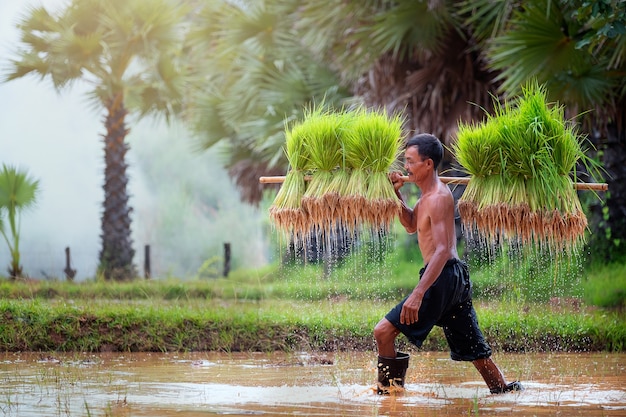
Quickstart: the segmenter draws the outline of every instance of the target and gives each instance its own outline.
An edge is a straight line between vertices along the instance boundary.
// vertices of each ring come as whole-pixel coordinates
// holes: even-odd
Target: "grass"
[[[322,265],[273,265],[250,271],[236,270],[227,278],[204,280],[139,280],[132,282],[0,282],[0,349],[7,351],[242,351],[375,349],[371,330],[383,315],[415,286],[421,261],[413,241],[397,249],[371,247],[338,263],[327,275]],[[623,311],[626,263],[590,268],[577,276],[556,279],[549,267],[553,260],[515,260],[509,252],[488,260],[470,260],[475,292],[475,304],[482,329],[494,350],[506,351],[625,351],[626,323]],[[442,330],[435,328],[424,345],[424,350],[448,350]],[[386,262],[376,262],[372,252],[384,257]],[[408,342],[401,336],[399,348]]]
[[[593,266],[588,269],[586,276],[582,283],[584,299],[587,304],[605,308],[618,308],[622,309],[626,308],[626,263],[615,263],[613,264]]]
[[[375,349],[371,329],[394,303],[387,302],[326,300],[317,302],[292,300],[236,301],[209,301],[195,300],[184,303],[163,301],[142,303],[126,301],[117,302],[80,300],[70,304],[59,301],[21,300],[3,300],[0,304],[3,320],[0,335],[0,349],[7,351],[107,351],[138,352],[194,351],[363,350]],[[620,313],[584,309],[567,311],[564,307],[493,302],[476,304],[483,332],[494,348],[501,351],[623,351],[626,332],[623,317]],[[441,329],[435,328],[423,348],[427,350],[446,350],[446,344]],[[407,342],[402,337],[399,345]]]
[[[320,264],[271,265],[253,270],[235,270],[226,278],[184,280],[170,279],[123,282],[88,281],[84,282],[46,281],[28,282],[0,280],[0,299],[82,300],[119,300],[156,302],[162,300],[181,302],[196,300],[290,300],[316,301],[332,299],[396,301],[415,287],[422,263],[414,237],[409,236],[406,242],[393,245],[383,240],[377,244],[366,245],[356,254],[344,260],[335,260],[329,275]],[[626,262],[584,268],[581,257],[557,258],[549,254],[529,251],[521,257],[514,247],[504,251],[499,247],[488,253],[472,250],[472,255],[467,257],[470,267],[475,300],[516,302],[545,303],[555,299],[574,299],[588,307],[623,308],[626,304]]]

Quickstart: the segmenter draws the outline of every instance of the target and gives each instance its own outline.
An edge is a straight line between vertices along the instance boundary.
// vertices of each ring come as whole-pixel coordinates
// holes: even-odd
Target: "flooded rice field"
[[[0,355],[0,412],[5,416],[207,416],[215,415],[246,416],[255,415],[280,416],[626,416],[626,354],[498,354],[493,357],[510,380],[520,379],[527,389],[523,392],[491,395],[471,363],[452,362],[446,353],[411,352],[405,392],[394,396],[380,396],[375,394],[376,364],[375,352],[337,352],[333,353],[275,353],[103,354],[9,353]]]

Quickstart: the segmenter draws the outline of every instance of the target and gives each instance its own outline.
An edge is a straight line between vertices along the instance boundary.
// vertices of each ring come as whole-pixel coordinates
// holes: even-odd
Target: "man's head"
[[[433,162],[433,168],[436,170],[440,163],[443,157],[443,147],[438,138],[431,134],[422,133],[415,135],[408,140],[405,146],[405,150],[413,146],[417,147],[418,154],[423,159],[431,159]]]

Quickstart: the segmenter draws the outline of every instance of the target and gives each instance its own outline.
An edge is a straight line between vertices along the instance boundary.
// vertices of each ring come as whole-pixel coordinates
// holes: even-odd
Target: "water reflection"
[[[0,409],[5,416],[154,416],[261,415],[354,416],[459,416],[475,415],[540,416],[626,416],[626,354],[497,354],[496,359],[509,378],[523,380],[526,391],[501,395],[491,395],[472,365],[451,361],[445,353],[413,352],[404,394],[396,396],[377,396],[373,390],[375,378],[375,355],[371,352],[339,352],[315,354],[284,353],[94,354],[5,354],[0,356]]]

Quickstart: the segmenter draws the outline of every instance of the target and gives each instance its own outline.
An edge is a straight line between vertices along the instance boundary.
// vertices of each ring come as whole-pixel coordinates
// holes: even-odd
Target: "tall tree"
[[[128,179],[126,157],[129,147],[125,139],[129,131],[125,118],[130,111],[141,117],[151,114],[157,114],[168,118],[180,110],[183,98],[183,68],[182,64],[186,9],[181,2],[174,0],[74,0],[60,12],[52,14],[42,7],[30,8],[18,25],[21,33],[21,46],[5,80],[7,81],[34,74],[51,81],[55,89],[61,90],[81,79],[91,87],[89,97],[95,108],[105,110],[104,123],[106,131],[104,135],[105,169],[103,213],[101,218],[102,240],[99,269],[106,279],[128,279],[136,276],[133,261],[134,252],[131,237],[131,210],[127,188]]]
[[[11,262],[8,269],[9,275],[12,279],[16,279],[22,275],[22,266],[20,263],[20,251],[19,247],[21,216],[22,212],[35,204],[39,189],[39,181],[34,179],[25,171],[12,166],[3,164],[0,174],[0,233],[3,237],[9,249],[11,257]],[[4,219],[5,213],[8,225],[5,225]]]

